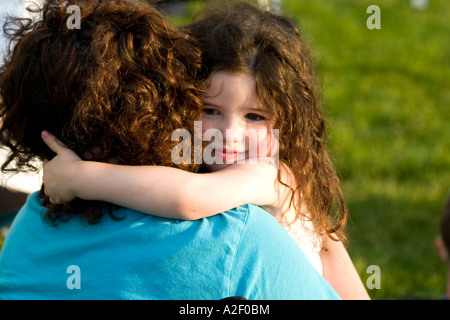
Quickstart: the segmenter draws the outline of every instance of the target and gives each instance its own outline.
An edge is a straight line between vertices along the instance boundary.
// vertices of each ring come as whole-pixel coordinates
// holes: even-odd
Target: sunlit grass
[[[450,43],[447,38],[450,33],[450,2],[443,0],[432,0],[428,9],[424,11],[413,10],[407,1],[348,1],[287,0],[283,3],[290,8],[289,13],[298,22],[313,48],[323,89],[323,96],[329,124],[329,146],[338,169],[351,214],[348,231],[352,240],[349,251],[363,280],[368,279],[367,266],[374,264],[381,267],[381,289],[368,291],[373,298],[391,299],[404,297],[441,298],[445,287],[445,267],[434,252],[433,241],[438,232],[438,220],[450,183],[450,129],[450,89]],[[366,28],[367,6],[377,4],[381,10],[381,30],[370,30]]]

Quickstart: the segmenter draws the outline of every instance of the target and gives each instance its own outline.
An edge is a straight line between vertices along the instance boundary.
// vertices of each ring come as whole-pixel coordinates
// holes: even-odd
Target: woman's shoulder
[[[267,211],[253,204],[247,204],[247,205],[239,207],[241,211],[245,212],[246,216],[245,215],[244,227],[242,237],[246,237],[245,241],[249,241],[251,243],[255,242],[260,243],[270,242],[270,247],[275,243],[279,244],[294,243],[278,221]]]

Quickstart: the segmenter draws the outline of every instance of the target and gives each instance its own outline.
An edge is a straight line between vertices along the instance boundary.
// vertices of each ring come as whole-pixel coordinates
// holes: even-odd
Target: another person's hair
[[[295,24],[287,18],[260,9],[248,3],[239,3],[224,9],[207,10],[203,18],[185,27],[198,40],[203,54],[201,78],[206,79],[219,70],[240,74],[250,74],[256,78],[256,92],[262,104],[274,118],[274,128],[279,130],[279,160],[291,169],[295,177],[297,188],[291,188],[293,201],[298,215],[303,215],[301,204],[305,205],[316,231],[320,234],[336,234],[339,239],[346,240],[343,230],[347,217],[347,209],[338,177],[326,148],[325,121],[321,105],[321,94],[315,78],[312,55]],[[293,199],[301,199],[297,204]]]
[[[37,22],[27,19],[10,17],[4,26],[4,32],[10,37],[10,49],[0,70],[0,113],[3,123],[0,129],[0,144],[8,147],[11,151],[7,160],[2,166],[2,170],[15,172],[33,170],[33,160],[50,160],[55,154],[42,142],[41,133],[44,129],[50,131],[82,157],[90,154],[95,161],[105,162],[113,160],[119,164],[132,165],[152,165],[175,166],[171,158],[171,150],[179,142],[170,140],[174,129],[184,128],[192,130],[194,121],[201,117],[200,85],[196,82],[196,73],[200,66],[200,52],[194,39],[169,24],[165,17],[146,1],[106,0],[78,0],[72,1],[46,0],[41,9],[34,9],[34,15],[41,15]],[[65,212],[71,214],[79,213],[92,224],[99,221],[109,204],[78,199],[66,205],[52,205],[40,190],[47,209],[46,217],[55,222]],[[69,5],[76,5],[81,9],[80,29],[68,28],[67,21],[73,12],[66,12]],[[197,166],[182,163],[178,168],[197,171]]]

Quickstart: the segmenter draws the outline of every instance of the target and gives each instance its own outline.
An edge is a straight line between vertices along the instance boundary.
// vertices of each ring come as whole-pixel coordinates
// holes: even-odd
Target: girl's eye
[[[262,116],[254,113],[250,113],[246,115],[246,118],[253,121],[261,121],[266,119]]]
[[[208,115],[217,115],[219,114],[218,110],[217,110],[210,108],[204,108],[203,110],[203,114]]]

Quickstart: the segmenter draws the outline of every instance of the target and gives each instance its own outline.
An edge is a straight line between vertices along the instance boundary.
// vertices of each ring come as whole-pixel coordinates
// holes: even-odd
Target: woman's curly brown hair
[[[29,19],[10,18],[4,26],[4,32],[10,36],[10,49],[0,70],[0,116],[3,121],[0,131],[0,143],[12,150],[1,170],[15,172],[33,170],[33,159],[48,160],[55,155],[42,141],[40,135],[44,129],[50,131],[81,156],[93,150],[94,160],[104,162],[114,159],[118,164],[174,166],[171,157],[171,150],[179,141],[171,141],[171,134],[175,129],[184,128],[192,129],[194,120],[201,117],[200,85],[196,81],[196,73],[200,66],[200,52],[194,39],[169,24],[164,16],[147,2],[119,0],[106,1],[96,0],[77,0],[73,1],[47,0],[41,9],[35,9],[35,14],[42,14],[36,23]],[[104,203],[77,199],[66,205],[52,205],[42,191],[43,203],[47,208],[46,217],[53,221],[62,218],[62,213],[74,214],[79,213],[91,223],[99,221],[104,212],[102,208],[111,206]],[[67,21],[71,14],[66,12],[69,5],[78,5],[81,14],[80,29],[68,28]],[[196,171],[196,165],[183,165],[179,168]]]
[[[347,240],[343,230],[347,217],[347,208],[337,175],[326,148],[325,121],[321,105],[320,91],[315,78],[312,56],[309,47],[303,39],[297,27],[288,18],[259,9],[249,3],[237,3],[226,8],[206,10],[205,17],[185,27],[199,41],[203,56],[201,77],[207,78],[216,71],[225,71],[241,74],[251,74],[255,76],[257,94],[261,102],[274,117],[274,129],[279,129],[279,162],[288,166],[295,177],[296,186],[291,186],[292,195],[291,200],[299,216],[304,216],[300,206],[305,203],[310,219],[319,235],[329,234],[333,239]],[[282,185],[281,176],[280,170],[278,178]]]

